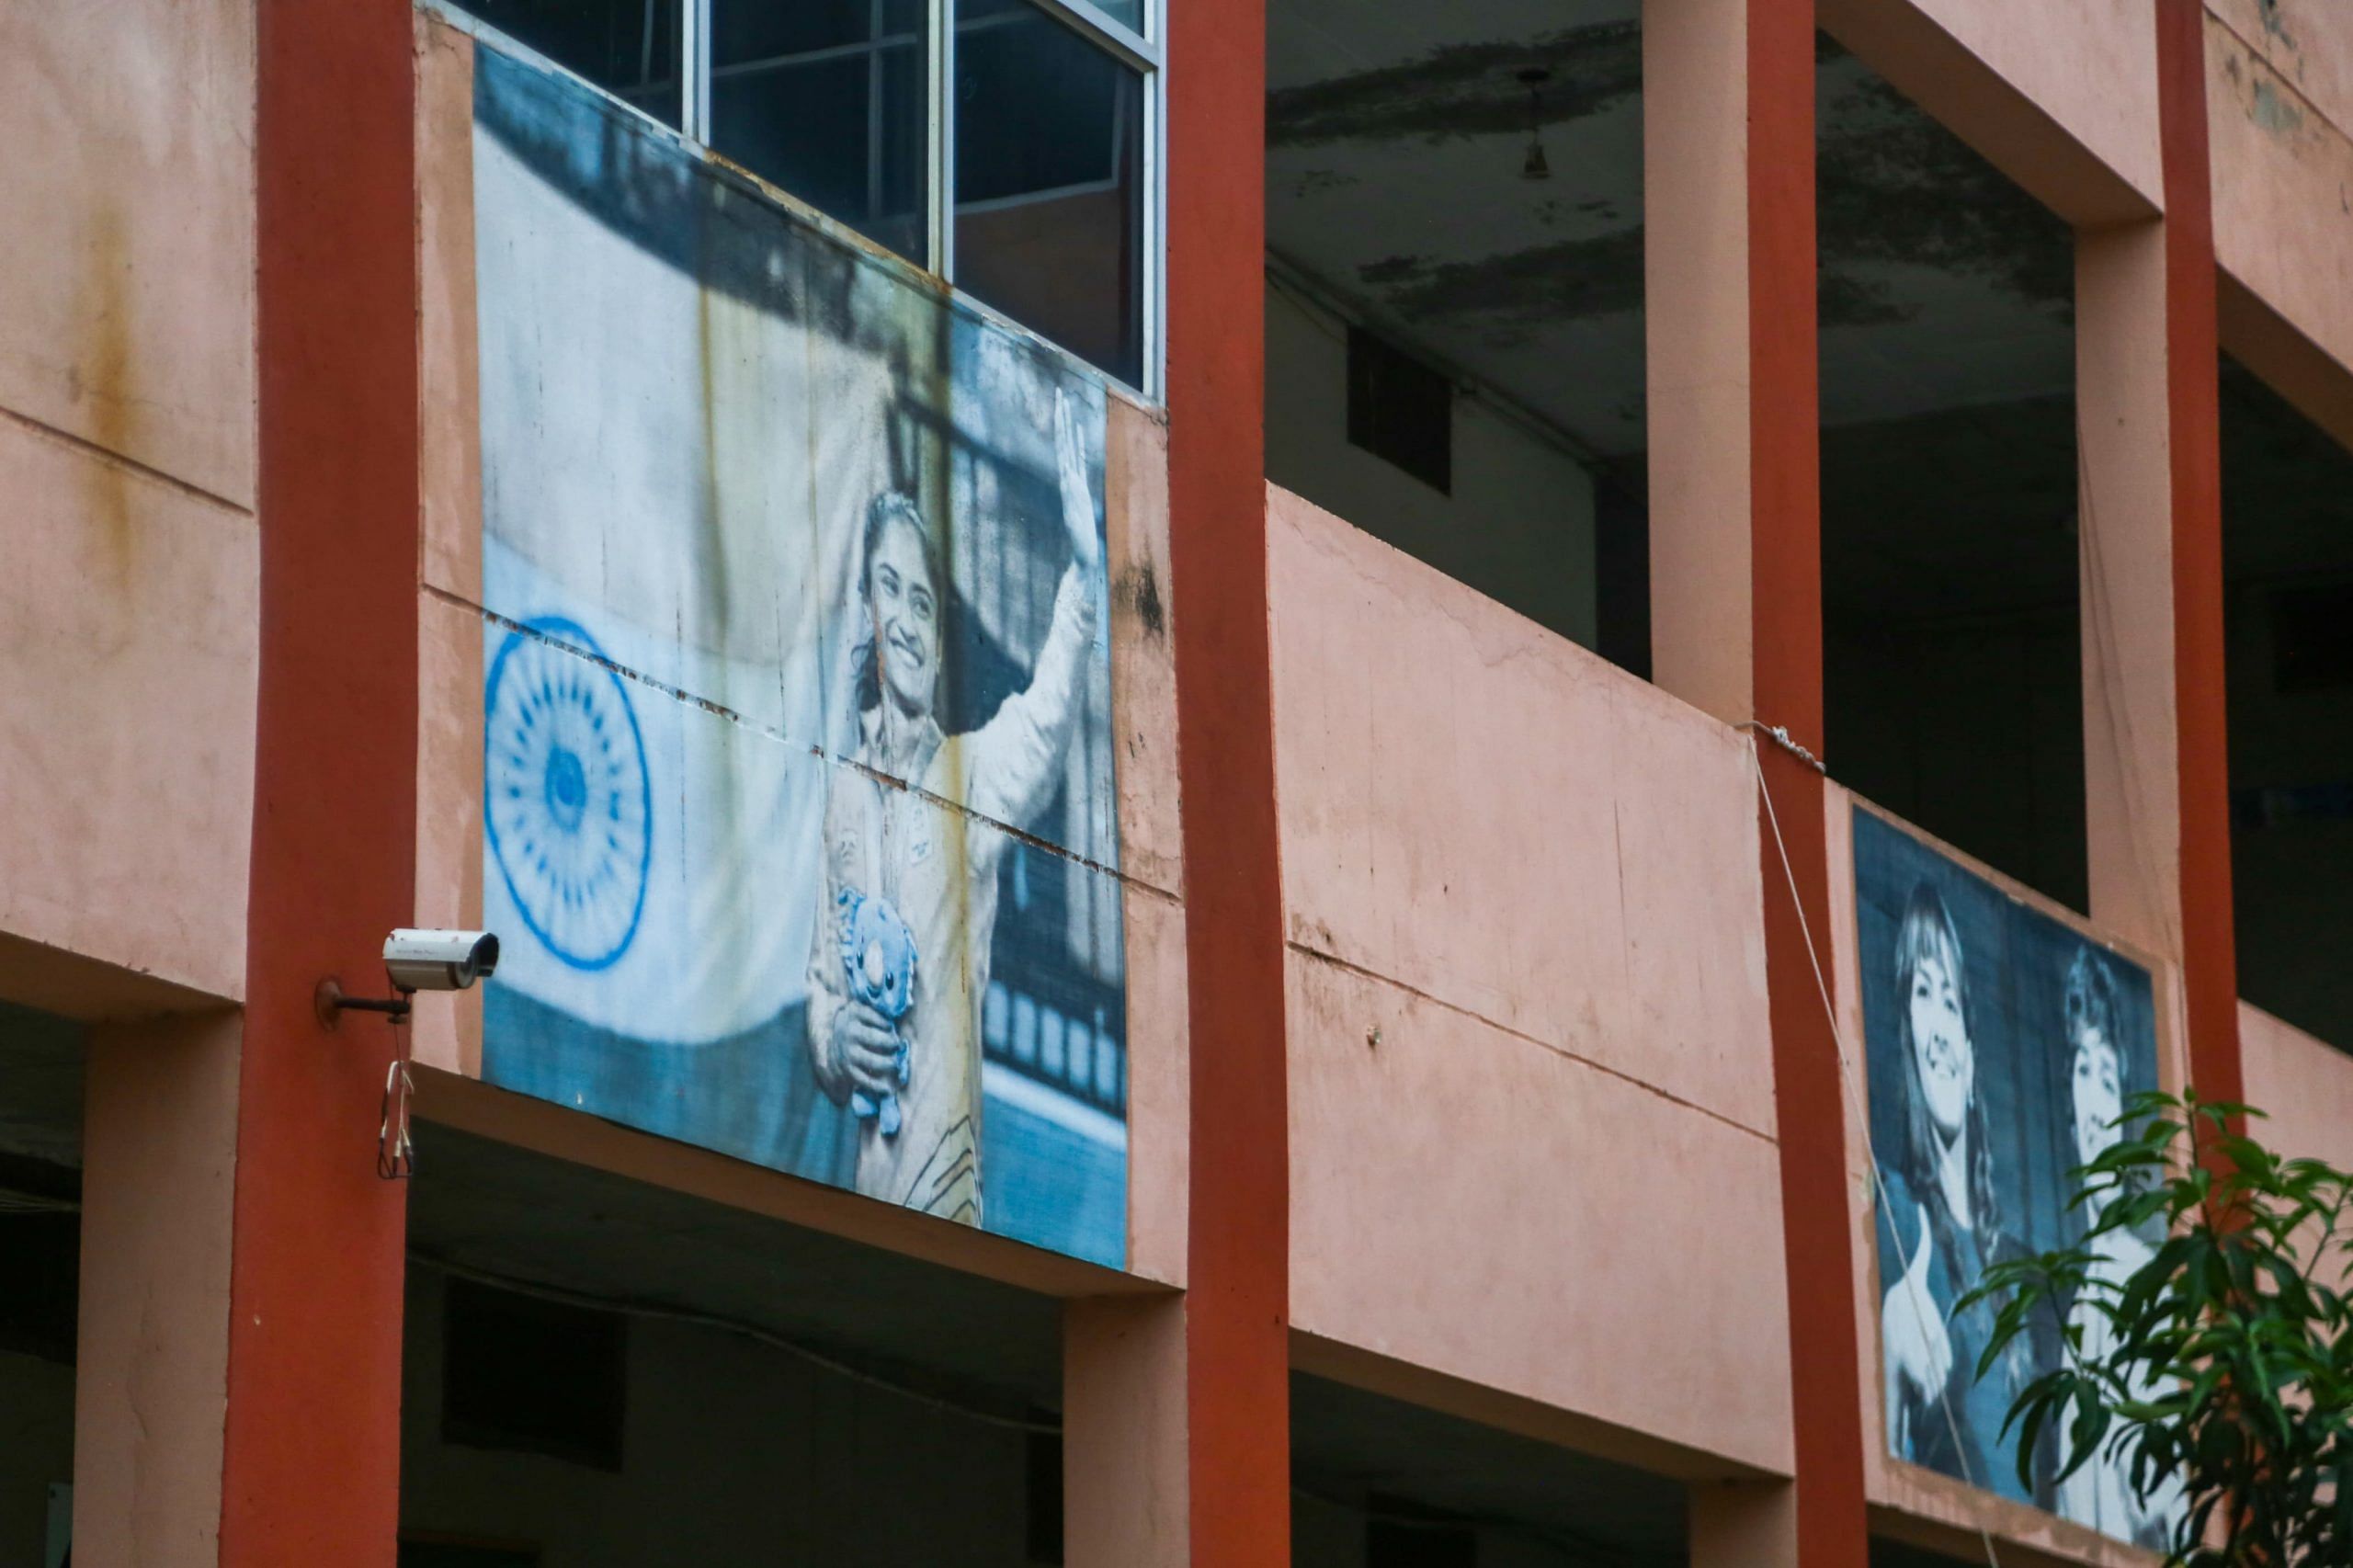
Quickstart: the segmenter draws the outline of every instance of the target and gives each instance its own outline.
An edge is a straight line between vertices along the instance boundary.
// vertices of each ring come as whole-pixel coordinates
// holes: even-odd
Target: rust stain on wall
[[[137,369],[130,318],[129,273],[132,265],[119,219],[110,206],[100,205],[90,224],[86,263],[72,323],[78,340],[68,373],[68,394],[82,418],[80,435],[105,452],[127,458],[134,433]],[[134,477],[119,463],[99,460],[76,463],[83,500],[96,542],[98,569],[91,580],[93,621],[85,630],[97,651],[112,652],[127,639],[137,544],[130,488]]]
[[[1387,305],[1408,320],[1438,319],[1478,323],[1499,346],[1530,340],[1541,328],[1559,319],[1580,319],[1640,309],[1643,299],[1643,227],[1636,226],[1467,261],[1398,255],[1358,267],[1359,282],[1381,291]]]

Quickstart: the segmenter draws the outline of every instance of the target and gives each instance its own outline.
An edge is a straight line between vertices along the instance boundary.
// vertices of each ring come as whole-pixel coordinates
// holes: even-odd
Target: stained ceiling
[[[1273,251],[1415,347],[1514,396],[1596,451],[1620,456],[1643,448],[1642,74],[1638,6],[1622,0],[1475,0],[1438,7],[1377,0],[1273,0],[1269,14],[1268,232]],[[2072,384],[2072,267],[2065,227],[1826,39],[1821,51],[1819,167],[1824,423],[1834,426],[2065,393]],[[1522,177],[1532,127],[1552,177]],[[1532,97],[1518,74],[1533,67],[1551,73]]]
[[[1384,0],[1273,0],[1269,7],[1267,196],[1269,247],[1407,342],[1515,396],[1588,445],[1615,452],[1639,449],[1642,422],[1642,142],[1639,7],[1621,0],[1474,0],[1441,6]],[[1530,124],[1530,97],[1515,74],[1533,66],[1552,72],[1535,102],[1552,179],[1521,178]]]
[[[1642,43],[1636,0],[1463,0],[1439,6],[1393,0],[1269,0],[1268,245],[1292,269],[1431,360],[1510,394],[1639,488],[1643,445]],[[1859,621],[2018,612],[2072,614],[2078,576],[2072,239],[2065,225],[1826,37],[1818,44],[1817,135],[1825,601],[1831,615]],[[2225,479],[2234,577],[2353,571],[2353,532],[2342,497],[2353,490],[2353,460],[2242,371],[2223,367]],[[1522,177],[1531,134],[1541,139],[1549,179]],[[1532,97],[1519,73],[1549,72]]]

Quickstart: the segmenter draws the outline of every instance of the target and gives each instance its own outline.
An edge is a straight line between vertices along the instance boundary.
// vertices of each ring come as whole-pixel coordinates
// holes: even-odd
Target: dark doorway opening
[[[2224,359],[2221,378],[2227,669],[2234,906],[2240,993],[2246,1001],[2343,1049],[2353,1049],[2353,971],[2341,959],[2353,944],[2353,454],[2234,359]]]

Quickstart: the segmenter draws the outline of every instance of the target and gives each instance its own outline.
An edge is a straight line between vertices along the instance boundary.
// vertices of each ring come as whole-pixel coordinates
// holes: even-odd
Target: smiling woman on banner
[[[1995,1262],[2025,1256],[2027,1249],[2003,1228],[1972,1028],[1967,968],[1957,930],[1941,894],[1923,880],[1907,899],[1897,936],[1893,975],[1904,1136],[1901,1147],[1881,1151],[1886,1188],[1878,1206],[1883,1390],[1890,1449],[1899,1457],[1992,1490],[2018,1493],[2017,1467],[2000,1436],[2012,1398],[2036,1373],[2036,1355],[2017,1342],[2003,1373],[1978,1380],[1977,1363],[1990,1336],[1996,1308],[1984,1301],[1954,1317],[1952,1307]],[[2037,1454],[2029,1500],[2048,1507],[2052,1467]]]
[[[857,1190],[972,1224],[981,1221],[979,997],[985,994],[1002,857],[1010,840],[1001,827],[1025,828],[1050,798],[1082,698],[1080,676],[1097,616],[1094,587],[1100,562],[1096,510],[1066,395],[1056,391],[1053,420],[1062,512],[1071,553],[1029,682],[976,731],[949,737],[936,719],[951,590],[938,540],[910,496],[885,491],[867,506],[849,613],[862,622],[854,660],[858,729],[847,763],[831,767],[824,825],[824,870],[809,962],[809,1051],[818,1084],[858,1116]]]
[[[2063,992],[2073,1155],[2079,1165],[2088,1165],[2124,1138],[2125,1068],[2121,1042],[2125,1040],[2118,989],[2109,965],[2087,945],[2077,951],[2068,969]],[[2129,1456],[2103,1449],[2058,1485],[2058,1510],[2064,1517],[2153,1551],[2166,1551],[2185,1500],[2179,1478],[2165,1477],[2144,1496],[2133,1486]],[[2091,1288],[2115,1296],[2156,1254],[2148,1238],[2127,1229],[2107,1233],[2092,1243]],[[2079,1297],[2069,1312],[2067,1325],[2086,1363],[2100,1364],[2115,1350],[2115,1326],[2108,1315]],[[2164,1391],[2144,1381],[2131,1389],[2135,1398],[2154,1401]]]

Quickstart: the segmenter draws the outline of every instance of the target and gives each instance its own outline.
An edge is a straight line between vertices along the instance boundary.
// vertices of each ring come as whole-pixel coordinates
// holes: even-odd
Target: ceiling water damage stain
[[[1302,199],[1329,191],[1347,188],[1360,183],[1360,176],[1342,171],[1327,169],[1313,169],[1306,172],[1292,183],[1292,195]]]
[[[1544,34],[1530,39],[1449,44],[1432,51],[1421,59],[1271,91],[1267,102],[1267,142],[1270,147],[1309,146],[1344,141],[1366,143],[1418,140],[1431,142],[1490,135],[1526,136],[1531,120],[1529,98],[1513,85],[1516,71],[1544,68],[1552,74],[1536,100],[1535,119],[1544,125],[1577,120],[1641,92],[1641,40],[1637,23],[1612,21]]]
[[[1923,308],[1902,290],[1900,268],[1924,268],[1978,282],[2065,324],[2073,319],[2074,256],[2067,227],[1961,142],[1823,35],[1816,44],[1823,74],[1817,165],[1821,324],[1827,328],[1882,325],[1915,320]],[[1555,125],[1591,116],[1641,93],[1639,26],[1617,21],[1522,40],[1448,45],[1414,61],[1275,90],[1267,97],[1270,147],[1344,142],[1355,147],[1528,134],[1528,103],[1498,86],[1517,69],[1540,64],[1554,73],[1540,99],[1540,119]],[[1552,324],[1640,311],[1643,300],[1643,228],[1638,211],[1628,224],[1614,203],[1598,199],[1549,203],[1538,216],[1546,226],[1622,222],[1620,227],[1484,256],[1394,255],[1356,267],[1357,279],[1402,320],[1475,330],[1498,347],[1526,341]],[[1364,187],[1368,218],[1379,218],[1378,190]]]
[[[1358,279],[1406,321],[1438,321],[1482,329],[1494,347],[1520,343],[1550,323],[1638,312],[1643,304],[1643,228],[1637,226],[1463,262],[1413,256],[1389,257],[1358,267]],[[1893,300],[1884,283],[1854,275],[1825,256],[1821,272],[1818,310],[1824,326],[1866,325],[1909,320],[1915,310]]]
[[[1358,267],[1358,282],[1380,292],[1387,305],[1407,320],[1443,319],[1496,328],[1532,330],[1552,320],[1586,318],[1640,309],[1643,293],[1643,230],[1639,225],[1472,260],[1440,260],[1419,256],[1393,256]]]
[[[1406,282],[1427,276],[1434,265],[1431,258],[1415,256],[1394,256],[1358,267],[1358,280],[1368,286],[1381,287]]]
[[[1845,302],[1849,311],[1874,299],[1890,312],[1875,319],[1905,320],[1916,313],[1854,268],[1892,265],[1920,267],[1982,280],[2023,302],[2049,308],[2057,320],[2073,320],[2074,248],[2068,227],[1956,137],[1876,75],[1865,75],[1824,97],[1817,157],[1818,233],[1824,280],[1824,320],[1831,324],[1831,278],[1840,272],[1867,297]]]

